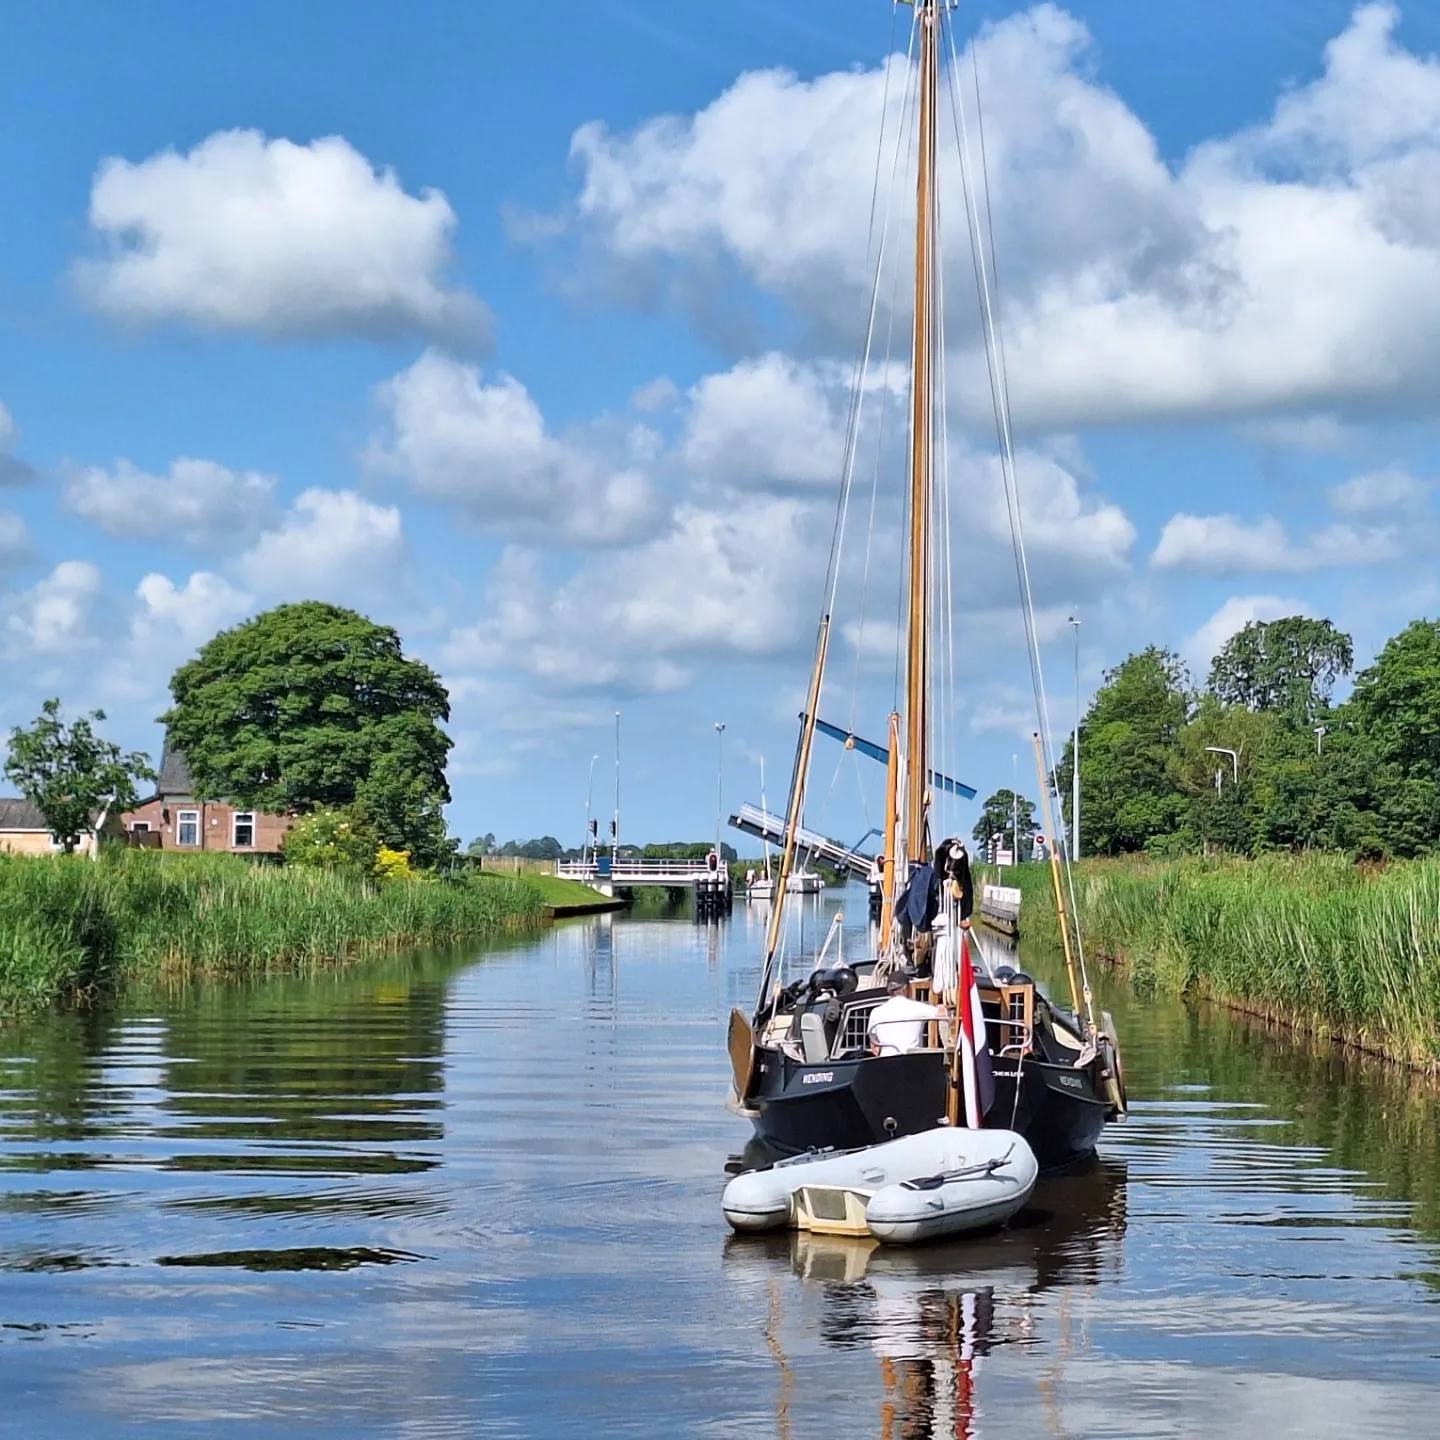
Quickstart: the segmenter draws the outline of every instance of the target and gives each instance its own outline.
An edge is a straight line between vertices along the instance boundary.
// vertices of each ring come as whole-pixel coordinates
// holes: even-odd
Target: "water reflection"
[[[731,1239],[726,1246],[725,1267],[733,1273],[787,1270],[820,1295],[817,1335],[828,1348],[869,1353],[876,1361],[875,1428],[868,1432],[852,1414],[852,1433],[875,1433],[882,1437],[979,1436],[982,1412],[977,1389],[981,1361],[1000,1346],[1036,1346],[1049,1339],[1065,1359],[1076,1343],[1064,1320],[1039,1303],[1046,1291],[1098,1284],[1121,1274],[1126,1223],[1126,1167],[1112,1160],[1098,1160],[1074,1173],[1044,1180],[1032,1203],[1006,1230],[962,1241],[908,1249],[886,1248],[871,1240],[795,1233]],[[776,1308],[780,1291],[773,1289],[765,1335],[780,1371],[780,1412],[787,1417],[794,1408]],[[1046,1328],[1058,1326],[1061,1333],[1046,1337]]]
[[[881,1435],[1251,1437],[1257,1428],[1320,1437],[1428,1432],[1437,1400],[1440,1151],[1431,1092],[1227,1015],[1137,999],[1100,974],[1097,998],[1120,1019],[1134,1111],[1086,1173],[1048,1179],[1018,1223],[995,1237],[907,1252],[795,1237],[729,1242],[718,1211],[722,1159],[743,1144],[749,1127],[725,1111],[727,1011],[753,1001],[765,921],[760,907],[739,905],[720,926],[696,926],[688,913],[593,917],[467,955],[406,957],[350,973],[132,997],[115,1012],[55,1016],[4,1034],[0,1063],[0,1346],[25,1345],[24,1384],[9,1389],[6,1418],[22,1434],[98,1440],[144,1428],[250,1436]],[[806,936],[820,940],[841,895],[804,902]],[[846,945],[864,943],[865,895],[857,886]],[[1055,981],[1045,957],[1026,955],[1026,968]]]

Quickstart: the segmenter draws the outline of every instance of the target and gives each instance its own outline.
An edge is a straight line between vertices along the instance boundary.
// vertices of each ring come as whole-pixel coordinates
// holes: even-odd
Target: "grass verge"
[[[230,856],[169,856],[126,850],[97,864],[80,857],[21,858],[0,855],[0,1006],[7,1010],[105,993],[126,982],[189,975],[249,975],[273,970],[337,964],[361,955],[403,946],[444,944],[545,917],[545,900],[531,880],[500,877],[446,881],[422,879],[379,886],[348,872],[258,865]]]
[[[1169,861],[1083,861],[1076,870],[1077,901],[1088,952],[1122,964],[1138,984],[1167,991],[1201,995],[1434,1070],[1440,1067],[1440,858],[1398,862],[1379,869],[1360,868],[1340,857],[1311,855]],[[1007,870],[1003,879],[1022,888],[1022,933],[1028,941],[1059,943],[1048,867],[1029,865]]]

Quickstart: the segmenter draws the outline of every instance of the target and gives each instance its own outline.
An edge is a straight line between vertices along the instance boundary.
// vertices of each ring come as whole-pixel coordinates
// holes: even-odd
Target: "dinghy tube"
[[[997,1226],[1010,1218],[1030,1198],[1039,1167],[1027,1142],[1015,1132],[941,1127],[858,1150],[800,1156],[734,1177],[726,1187],[721,1204],[727,1221],[738,1233],[758,1232],[791,1226],[828,1233],[868,1233],[888,1243],[903,1244]],[[817,1203],[829,1194],[834,1204]]]

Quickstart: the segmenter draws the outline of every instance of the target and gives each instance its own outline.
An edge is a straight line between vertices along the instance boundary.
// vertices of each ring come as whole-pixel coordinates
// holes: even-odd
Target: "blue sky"
[[[561,10],[467,5],[15,6],[4,17],[7,83],[0,95],[0,666],[0,726],[28,720],[46,694],[108,709],[116,737],[156,753],[169,672],[214,630],[284,599],[332,598],[394,625],[453,687],[455,830],[578,838],[592,754],[599,812],[611,806],[613,711],[624,712],[624,833],[637,840],[709,833],[715,808],[715,720],[726,722],[727,801],[757,797],[762,752],[777,796],[787,772],[840,466],[847,384],[864,324],[868,203],[886,94],[892,126],[903,80],[881,68],[911,19],[880,0],[699,7],[599,0]],[[1247,619],[1306,609],[1352,630],[1362,660],[1407,619],[1435,611],[1434,405],[1440,302],[1440,15],[1432,7],[1328,4],[1141,6],[1116,1],[1077,6],[962,5],[957,40],[977,39],[1021,469],[1055,723],[1072,707],[1068,613],[1082,615],[1082,688],[1135,646],[1167,643],[1202,673],[1215,646]],[[1006,783],[1032,723],[989,434],[978,420],[973,317],[957,297],[950,323],[956,675],[942,738],[947,766],[985,791]],[[854,533],[827,711],[882,734],[893,669],[884,652],[886,496],[902,478],[874,420],[904,389],[894,367],[873,375],[857,470],[882,475],[872,570]],[[822,751],[812,820],[854,835],[876,818],[879,774]],[[969,249],[955,226],[946,259],[963,278]],[[903,179],[885,193],[902,230]]]

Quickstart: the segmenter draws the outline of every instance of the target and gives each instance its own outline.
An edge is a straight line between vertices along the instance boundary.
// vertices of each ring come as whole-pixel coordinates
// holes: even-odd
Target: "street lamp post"
[[[587,783],[585,826],[582,844],[581,863],[585,864],[587,852],[591,849],[592,836],[591,828],[593,785],[595,766],[599,758],[598,752],[592,755],[589,769],[589,777]]]
[[[618,865],[620,803],[620,723],[621,713],[618,709],[614,712],[615,728],[615,790],[614,811],[612,823],[612,869]]]
[[[715,842],[715,851],[718,862],[721,858],[721,842],[723,807],[723,736],[726,726],[724,722],[715,722],[714,726],[717,736],[717,800]]]
[[[1238,752],[1231,748],[1216,746],[1205,746],[1207,752],[1222,754],[1231,758],[1233,782],[1238,786]],[[1217,791],[1219,786],[1217,782]]]

